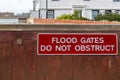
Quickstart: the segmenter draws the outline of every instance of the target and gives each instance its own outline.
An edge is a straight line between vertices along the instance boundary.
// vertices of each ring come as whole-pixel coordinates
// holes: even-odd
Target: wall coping
[[[81,24],[13,24],[15,25],[11,24],[0,24],[0,31],[120,31],[120,25],[116,24],[114,25],[113,23],[112,25],[110,24],[98,25],[94,24],[96,25],[92,24],[94,25],[89,24],[91,25],[87,24],[82,25],[84,24],[80,25]]]

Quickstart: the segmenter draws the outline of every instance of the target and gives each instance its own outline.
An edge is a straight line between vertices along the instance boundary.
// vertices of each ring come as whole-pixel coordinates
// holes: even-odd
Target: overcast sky
[[[32,1],[34,0],[0,0],[0,12],[12,12],[17,13],[30,12],[28,11],[32,10]]]

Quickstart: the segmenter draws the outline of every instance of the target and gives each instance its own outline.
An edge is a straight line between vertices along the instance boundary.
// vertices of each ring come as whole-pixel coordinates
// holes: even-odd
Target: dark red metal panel
[[[110,75],[110,80],[119,80],[120,76],[120,56],[113,56],[111,57],[110,58],[110,63],[109,61],[110,70],[109,77]]]
[[[74,68],[73,66],[74,80],[108,80],[108,58],[103,56],[74,56],[73,59],[74,63],[73,61]]]
[[[36,71],[37,71],[36,69],[37,65],[36,67],[37,60],[36,49],[36,42],[34,38],[31,34],[32,34],[34,33],[26,32],[20,32],[22,33],[17,32],[13,32],[13,34],[15,37],[15,41],[12,43],[14,43],[13,46],[14,52],[13,50],[12,59],[12,80],[36,80],[37,77],[35,76],[37,76]]]
[[[12,46],[12,42],[13,36],[8,32],[0,32],[0,80],[11,80],[12,78],[12,73],[11,75],[12,71],[12,63],[11,65],[12,61],[11,63],[12,59],[12,53],[13,49]]]
[[[11,76],[12,71],[11,70],[11,56],[12,54],[11,53],[12,49],[11,44],[12,46],[11,42],[6,43],[2,42],[0,44],[0,80],[11,80],[12,77]]]
[[[120,46],[118,46],[118,55],[117,56],[113,56],[109,57],[109,66],[110,70],[109,77],[110,75],[110,80],[119,80],[120,78],[120,53],[119,55],[120,50]],[[120,37],[119,39],[120,35],[120,32],[118,32],[118,44],[120,44]]]
[[[119,62],[120,57],[119,55],[113,56],[49,56],[37,55],[37,33],[39,33],[40,32],[36,32],[30,31],[32,32],[0,32],[0,37],[1,35],[0,42],[0,80],[119,80],[120,74],[120,60]],[[118,36],[120,36],[120,33],[118,33]]]
[[[37,59],[38,57],[38,62],[37,67],[38,71],[37,72],[38,79],[36,80],[61,80],[61,56],[38,56]]]
[[[25,56],[25,69],[24,67],[25,71],[25,76],[24,74],[25,78],[24,80],[36,80],[37,78],[37,67],[36,62],[37,64],[37,59],[36,50],[35,52],[36,48],[35,45],[36,47],[35,41],[27,40],[24,42],[26,45],[24,47],[25,54],[24,52]],[[27,49],[26,50],[26,48],[27,48]]]
[[[24,47],[22,46],[17,45],[16,42],[13,44],[14,53],[13,51],[12,56],[12,80],[24,80],[24,79],[25,72],[24,74],[25,67],[25,60]]]

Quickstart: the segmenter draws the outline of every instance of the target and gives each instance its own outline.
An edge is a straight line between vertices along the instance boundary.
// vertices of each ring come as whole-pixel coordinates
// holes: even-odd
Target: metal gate
[[[49,33],[60,33],[65,32],[70,33],[68,32],[77,33],[117,33],[118,35],[118,43],[120,43],[120,38],[119,40],[120,32],[120,26],[118,25],[1,25],[0,28],[0,80],[119,80],[120,78],[120,58],[119,53],[115,56],[65,56],[61,55],[57,56],[43,56],[37,55],[37,34],[40,33],[44,32]],[[119,50],[119,45],[118,48]]]

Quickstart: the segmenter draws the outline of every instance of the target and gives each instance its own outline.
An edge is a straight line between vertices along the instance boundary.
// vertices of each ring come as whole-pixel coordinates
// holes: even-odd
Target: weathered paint
[[[119,58],[120,60],[120,56],[119,52],[118,55],[114,56],[42,56],[38,56],[37,53],[37,34],[42,32],[61,33],[67,32],[68,33],[116,33],[118,36],[119,45],[120,43],[120,37],[119,39],[120,34],[120,30],[119,25],[70,25],[22,25],[0,25],[0,73],[0,80],[119,80],[120,76],[120,63]],[[19,41],[22,41],[22,44],[18,44]],[[118,46],[118,50],[120,47],[120,46]]]

